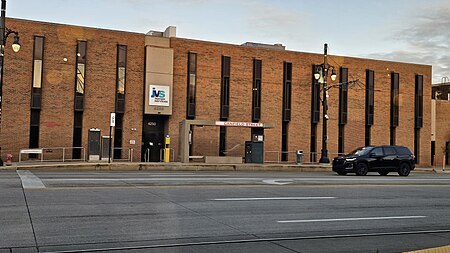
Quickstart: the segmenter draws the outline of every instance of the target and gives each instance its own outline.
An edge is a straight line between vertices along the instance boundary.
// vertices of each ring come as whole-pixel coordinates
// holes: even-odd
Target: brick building
[[[100,143],[108,144],[109,128],[111,111],[116,113],[116,125],[112,132],[115,159],[128,159],[131,155],[134,161],[158,161],[165,135],[170,134],[175,160],[179,160],[180,124],[183,120],[198,120],[258,123],[271,124],[274,128],[264,130],[264,151],[266,161],[294,161],[294,150],[304,150],[308,161],[317,161],[321,148],[322,125],[320,99],[321,95],[320,84],[313,79],[313,74],[324,55],[289,51],[278,45],[270,46],[253,43],[234,45],[179,38],[175,37],[174,28],[169,28],[164,32],[132,33],[7,18],[7,26],[19,32],[22,47],[18,54],[6,49],[3,84],[3,100],[0,139],[3,154],[12,153],[17,161],[20,148],[48,148],[45,157],[59,156],[57,147],[83,147],[64,154],[69,158],[82,158],[84,153],[89,154],[86,158],[97,159],[92,153],[92,138],[100,136]],[[337,80],[328,82],[331,85],[355,80],[350,86],[339,85],[328,91],[328,149],[331,157],[363,145],[394,144],[407,146],[414,151],[420,164],[431,165],[431,66],[330,55],[329,62],[337,72]],[[257,128],[197,126],[192,128],[190,156],[244,156],[245,141],[252,139],[252,134],[260,133]]]
[[[432,85],[432,124],[431,122],[432,130],[431,139],[432,143],[431,144],[432,164],[438,167],[445,166],[450,164],[450,119],[449,115],[450,111],[450,83],[446,82],[441,83]]]

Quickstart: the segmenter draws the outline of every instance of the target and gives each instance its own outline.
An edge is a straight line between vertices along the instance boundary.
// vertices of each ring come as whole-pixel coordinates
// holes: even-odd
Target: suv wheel
[[[368,172],[368,168],[367,164],[363,163],[359,163],[358,165],[357,163],[356,170],[356,175],[361,176],[365,176]]]
[[[401,163],[399,167],[398,174],[401,176],[408,176],[410,173],[410,168],[409,164],[405,163]]]

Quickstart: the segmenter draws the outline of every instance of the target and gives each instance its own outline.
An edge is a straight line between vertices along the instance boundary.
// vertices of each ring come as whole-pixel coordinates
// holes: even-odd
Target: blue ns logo
[[[151,97],[154,98],[165,98],[166,94],[164,93],[166,92],[162,90],[158,90],[157,92],[156,88],[152,88],[152,92]]]

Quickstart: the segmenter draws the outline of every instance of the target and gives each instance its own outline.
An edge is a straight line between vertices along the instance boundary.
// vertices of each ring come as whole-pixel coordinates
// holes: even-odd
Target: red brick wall
[[[274,123],[276,127],[265,131],[265,151],[281,151],[281,144],[283,61],[291,62],[293,67],[292,98],[292,119],[289,125],[289,151],[301,149],[308,155],[310,147],[310,130],[312,65],[323,63],[323,55],[283,51],[271,50],[176,38],[171,38],[171,46],[174,50],[174,113],[169,121],[172,143],[178,143],[178,123],[185,118],[187,75],[187,55],[189,51],[197,53],[197,119],[208,120],[219,120],[221,63],[221,55],[231,56],[230,95],[230,121],[251,121],[252,65],[253,57],[262,60],[262,113],[260,123]],[[346,57],[330,56],[330,64],[336,67],[342,66],[349,68],[349,80],[359,79],[359,84],[353,85],[348,94],[348,123],[345,128],[345,152],[364,145],[365,121],[365,81],[366,69],[375,70],[375,107],[374,124],[372,128],[372,145],[390,144],[390,100],[391,72],[400,73],[400,122],[397,128],[397,145],[404,145],[414,149],[414,94],[415,74],[424,75],[424,126],[421,130],[421,163],[427,166],[430,162],[430,117],[431,67],[429,66]],[[206,127],[195,130],[194,147],[194,155],[218,155],[218,144],[219,128]],[[338,138],[338,106],[339,92],[337,88],[329,91],[328,150],[331,158],[337,154]],[[228,128],[227,141],[228,148],[239,146],[233,155],[244,156],[244,142],[250,139],[250,129]],[[322,126],[319,122],[317,134],[317,150],[320,154],[321,144]],[[268,160],[273,160],[274,154],[266,153]],[[291,155],[290,160],[295,159]]]
[[[90,128],[100,128],[103,135],[109,135],[109,118],[115,107],[116,66],[117,44],[127,45],[126,108],[123,132],[123,148],[135,148],[135,159],[140,159],[140,148],[142,123],[144,54],[144,35],[131,33],[22,20],[12,19],[7,19],[7,27],[19,31],[22,47],[18,53],[14,53],[8,48],[6,54],[3,92],[4,96],[1,135],[2,154],[12,153],[17,161],[19,149],[28,147],[29,143],[30,111],[30,99],[32,80],[32,71],[34,35],[45,36],[43,70],[42,99],[39,146],[51,148],[56,147],[71,147],[73,135],[75,68],[76,60],[76,50],[77,40],[87,40],[87,52],[85,98],[85,109],[83,115],[83,127],[82,140],[83,146],[87,147],[88,132]],[[136,139],[136,145],[129,145],[129,139]],[[63,58],[68,58],[67,62],[63,62]],[[137,127],[137,131],[130,130]]]
[[[450,101],[444,100],[436,100],[436,134],[435,151],[436,159],[435,163],[436,167],[442,167],[445,154],[445,146],[446,142],[450,142],[450,120],[449,116],[450,108]]]
[[[85,107],[83,118],[83,145],[87,148],[87,135],[89,128],[100,128],[103,135],[109,135],[109,113],[114,111],[116,76],[116,45],[128,45],[127,58],[126,106],[123,131],[123,148],[134,148],[134,160],[140,160],[144,88],[144,35],[140,34],[22,20],[8,19],[7,26],[20,32],[22,48],[19,53],[15,53],[8,47],[5,55],[4,96],[0,140],[2,155],[12,152],[17,159],[19,149],[29,147],[30,98],[32,79],[33,35],[45,35],[43,95],[41,115],[40,147],[72,147],[73,121],[73,106],[76,44],[77,40],[87,40],[87,61]],[[219,120],[221,71],[221,55],[231,56],[230,97],[230,121],[251,122],[252,70],[254,58],[262,60],[262,106],[261,123],[275,123],[275,128],[265,130],[265,150],[279,152],[281,148],[283,61],[291,62],[293,67],[292,96],[292,119],[289,125],[289,151],[301,149],[308,155],[310,148],[310,132],[312,65],[323,63],[323,55],[273,50],[176,38],[171,38],[171,46],[174,50],[173,115],[168,119],[167,132],[172,136],[172,146],[178,156],[179,122],[186,118],[187,56],[188,51],[197,53],[197,97],[196,120]],[[330,56],[330,65],[348,67],[350,80],[359,79],[359,85],[353,85],[348,94],[348,123],[345,128],[345,151],[364,145],[365,113],[365,69],[375,70],[375,114],[372,136],[372,144],[389,144],[390,114],[390,72],[400,73],[400,123],[397,129],[397,144],[414,148],[414,74],[424,75],[424,126],[421,130],[421,164],[430,165],[430,122],[431,66],[362,59],[347,57]],[[219,127],[195,127],[194,142],[194,155],[218,155]],[[329,91],[328,149],[332,158],[337,153],[338,137],[338,88]],[[227,134],[227,146],[232,156],[244,156],[244,142],[250,139],[250,129],[229,127]],[[322,126],[319,122],[317,134],[317,150],[320,154]],[[268,160],[274,160],[275,153],[267,154]],[[130,145],[129,140],[136,140],[136,145]],[[63,58],[69,59],[64,63]]]

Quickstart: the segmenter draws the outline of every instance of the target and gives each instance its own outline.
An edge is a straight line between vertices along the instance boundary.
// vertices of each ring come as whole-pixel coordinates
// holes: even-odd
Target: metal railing
[[[264,154],[264,163],[276,163],[280,164],[284,163],[287,164],[292,163],[296,163],[296,151],[265,151]],[[320,152],[304,152],[302,158],[302,163],[318,163],[320,158]],[[329,157],[330,161],[332,161],[334,157],[341,155],[343,155],[346,153],[329,153],[328,157]]]
[[[171,162],[175,161],[174,159],[175,155],[175,151],[174,148],[169,148],[170,152],[169,162]],[[164,162],[165,152],[165,148],[161,148],[163,149],[160,149],[160,161],[163,162]]]
[[[67,162],[86,161],[86,151],[84,147],[52,147],[50,148],[24,149],[19,150],[19,163],[24,162],[21,157],[24,155],[28,155],[28,159],[27,162]],[[73,158],[73,150],[79,150],[81,158]],[[30,155],[36,156],[39,158],[30,158]]]
[[[295,163],[296,155],[296,151],[265,151],[264,154],[264,163]],[[284,161],[283,157],[287,159]]]
[[[132,148],[114,148],[113,153],[114,154],[116,153],[116,151],[120,150],[121,154],[120,158],[114,158],[114,155],[111,158],[111,162],[115,161],[128,162],[133,162],[133,157],[134,149]]]

